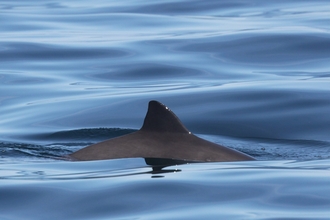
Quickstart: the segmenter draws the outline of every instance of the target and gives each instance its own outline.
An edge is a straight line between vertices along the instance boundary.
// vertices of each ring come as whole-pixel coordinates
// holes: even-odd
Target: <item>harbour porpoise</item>
[[[175,114],[167,107],[163,104],[157,101],[150,101],[147,113],[143,125],[140,130],[133,133],[118,137],[88,146],[69,155],[70,159],[82,161],[97,160],[124,158],[144,158],[148,161],[153,161],[156,159],[165,159],[195,162],[209,162],[232,161],[242,161],[253,160],[255,159],[243,153],[237,151],[208,141],[200,138],[194,135],[186,128]]]

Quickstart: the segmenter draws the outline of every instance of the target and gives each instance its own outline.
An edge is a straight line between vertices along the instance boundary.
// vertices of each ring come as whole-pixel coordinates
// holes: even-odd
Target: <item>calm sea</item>
[[[152,1],[138,0],[116,1],[111,0],[73,1],[0,0],[0,219],[273,219],[330,219],[330,4],[329,0],[247,0],[166,0]],[[249,154],[258,160],[251,162],[206,163],[170,166],[155,174],[142,158],[83,162],[63,161],[61,157],[93,143],[140,129],[150,100],[157,100],[170,107],[192,132],[203,138]]]

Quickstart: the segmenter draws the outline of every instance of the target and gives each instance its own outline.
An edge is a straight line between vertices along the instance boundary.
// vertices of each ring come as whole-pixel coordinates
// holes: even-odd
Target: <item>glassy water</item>
[[[110,219],[213,219],[329,219],[330,195],[329,183],[330,151],[330,91],[329,87],[330,77],[330,5],[328,1],[212,1],[100,1],[4,1],[0,2],[0,214],[0,219]],[[157,100],[170,107],[192,132],[203,138],[244,152],[255,157],[258,161],[248,162],[189,164],[167,167],[157,174],[141,158],[86,162],[63,161],[62,157],[92,143],[129,133],[140,128],[150,100]]]

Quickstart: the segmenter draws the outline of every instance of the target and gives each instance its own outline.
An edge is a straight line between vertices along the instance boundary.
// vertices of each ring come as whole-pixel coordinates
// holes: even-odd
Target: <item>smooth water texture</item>
[[[9,219],[197,219],[330,219],[330,193],[330,134],[330,28],[330,3],[324,0],[252,1],[188,1],[184,0],[164,1],[60,1],[10,1],[2,0],[0,7],[0,219]],[[133,132],[141,127],[150,100],[158,100],[173,110],[189,130],[203,138],[245,152],[259,161],[249,162],[190,164],[166,167],[159,173],[155,173],[141,158],[86,162],[63,161],[63,156],[95,142]]]

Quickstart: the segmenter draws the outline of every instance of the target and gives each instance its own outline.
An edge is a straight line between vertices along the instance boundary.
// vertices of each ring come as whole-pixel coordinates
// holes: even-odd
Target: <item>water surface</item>
[[[0,44],[0,218],[5,219],[56,219],[60,218],[93,219],[117,218],[122,219],[198,219],[202,218],[259,219],[329,219],[329,202],[330,116],[330,69],[329,3],[325,0],[309,1],[184,1],[92,1],[4,1],[0,2],[1,35]],[[169,106],[192,132],[203,138],[249,154],[259,160],[253,162],[190,164],[166,167],[162,173],[153,173],[141,158],[88,162],[64,161],[62,157],[92,143],[132,132],[140,128],[150,100],[158,100]]]

